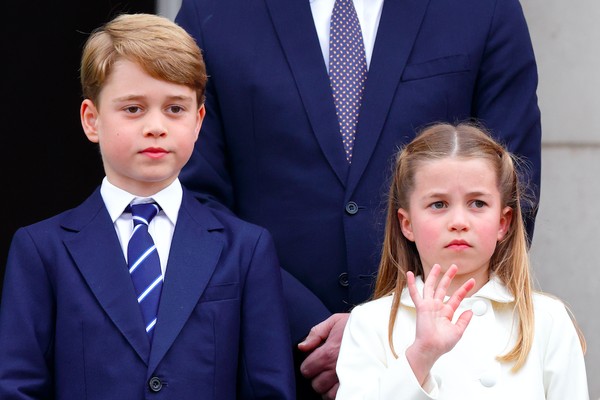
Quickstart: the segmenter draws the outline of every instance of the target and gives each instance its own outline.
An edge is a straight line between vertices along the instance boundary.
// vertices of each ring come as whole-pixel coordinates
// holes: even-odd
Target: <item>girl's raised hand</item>
[[[464,311],[455,323],[452,322],[453,316],[460,303],[475,284],[474,279],[470,279],[466,282],[452,294],[448,301],[444,301],[448,288],[458,269],[456,265],[452,264],[443,277],[439,280],[441,268],[437,263],[432,268],[425,282],[422,296],[418,293],[415,282],[415,275],[411,272],[407,272],[407,284],[410,295],[415,305],[416,311],[416,333],[414,343],[406,349],[406,357],[420,384],[424,384],[431,368],[440,356],[450,351],[461,338],[472,317],[472,310]]]

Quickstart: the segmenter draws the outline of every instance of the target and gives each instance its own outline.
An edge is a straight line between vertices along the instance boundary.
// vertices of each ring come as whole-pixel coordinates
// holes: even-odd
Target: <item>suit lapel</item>
[[[149,352],[149,341],[144,329],[144,325],[124,256],[111,220],[102,200],[98,189],[94,194],[66,217],[62,224],[63,228],[77,232],[72,239],[66,240],[65,244],[75,263],[100,305],[119,330],[135,350],[143,361],[147,363]]]
[[[211,234],[211,230],[223,228],[219,222],[193,197],[184,191],[184,196],[171,246],[165,279],[159,307],[158,320],[154,334],[148,372],[152,373],[173,343],[196,306],[210,279],[216,267],[223,245],[220,239]]]
[[[308,0],[265,0],[274,25],[298,88],[303,103],[313,130],[325,156],[341,183],[345,186],[348,170],[348,164],[345,157],[329,80],[321,51]]]
[[[429,0],[385,0],[380,21],[360,112],[349,177],[347,195],[351,196],[372,155],[377,142],[380,136],[406,64],[428,5]]]

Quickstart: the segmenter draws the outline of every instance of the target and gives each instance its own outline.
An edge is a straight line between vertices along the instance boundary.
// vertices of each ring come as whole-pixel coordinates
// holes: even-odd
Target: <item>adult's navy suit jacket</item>
[[[419,128],[438,121],[455,122],[477,117],[511,151],[527,159],[527,184],[537,202],[540,173],[541,125],[536,93],[537,70],[529,34],[519,0],[385,0],[375,42],[362,103],[351,165],[346,161],[327,73],[308,0],[184,0],[176,21],[195,37],[205,57],[209,79],[206,103],[207,113],[194,154],[182,174],[182,181],[193,191],[205,193],[244,219],[266,227],[273,235],[282,267],[297,280],[285,275],[284,291],[289,305],[293,341],[304,337],[312,326],[334,312],[346,311],[370,297],[379,259],[387,191],[393,157],[398,148],[412,139]],[[532,232],[535,206],[529,208],[528,229]]]
[[[14,237],[9,256],[0,313],[0,399],[178,399],[294,399],[291,347],[285,312],[281,298],[281,277],[270,235],[263,229],[203,206],[185,190],[172,242],[153,340],[150,346],[124,256],[111,220],[98,190],[80,206],[50,219],[19,230]]]

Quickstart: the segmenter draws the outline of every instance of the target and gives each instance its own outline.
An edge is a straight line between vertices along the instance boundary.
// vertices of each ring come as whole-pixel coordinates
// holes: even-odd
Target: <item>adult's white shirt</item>
[[[384,0],[353,0],[353,2],[361,28],[367,65],[369,68],[375,41],[383,6]],[[327,70],[329,71],[329,48],[330,22],[335,0],[310,0],[310,6],[321,49]]]

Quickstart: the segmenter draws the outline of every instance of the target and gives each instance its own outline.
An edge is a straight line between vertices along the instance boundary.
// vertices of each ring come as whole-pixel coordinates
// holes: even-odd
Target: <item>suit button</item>
[[[162,388],[163,385],[162,384],[161,380],[157,377],[152,377],[148,382],[150,390],[154,392],[159,392]]]
[[[338,278],[339,284],[343,287],[347,287],[349,284],[348,273],[344,272],[345,273],[341,273]]]
[[[346,213],[350,215],[354,215],[354,214],[358,213],[359,208],[357,204],[353,201],[351,201],[346,204],[345,209]]]

